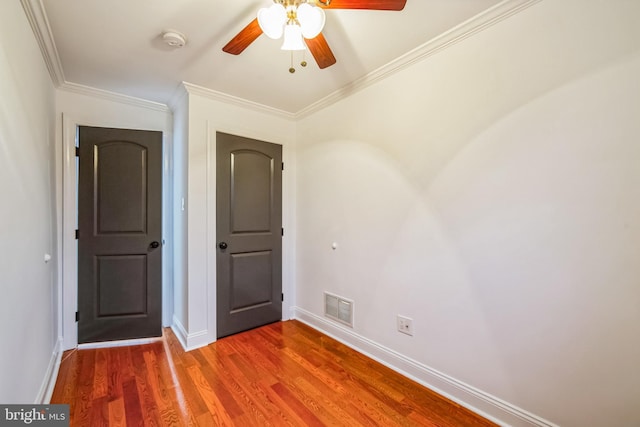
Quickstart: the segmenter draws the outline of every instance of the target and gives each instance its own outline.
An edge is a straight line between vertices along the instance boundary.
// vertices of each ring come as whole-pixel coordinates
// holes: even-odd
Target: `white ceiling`
[[[272,40],[262,35],[238,57],[222,52],[222,47],[254,18],[258,9],[271,4],[271,0],[40,0],[50,29],[39,29],[44,35],[50,31],[64,76],[64,81],[167,104],[182,81],[290,113],[295,113],[364,77],[498,4],[523,2],[508,0],[410,0],[402,12],[357,10],[327,10],[324,34],[337,60],[334,66],[320,70],[310,54],[306,54],[307,68],[299,67],[303,54],[294,54],[296,73],[289,74],[290,54],[280,50],[281,40]],[[168,29],[175,29],[185,34],[188,41],[185,47],[178,49],[170,48],[161,41],[161,32]]]

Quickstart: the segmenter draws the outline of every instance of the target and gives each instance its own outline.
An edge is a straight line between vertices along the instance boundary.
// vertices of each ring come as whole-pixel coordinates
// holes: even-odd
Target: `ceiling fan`
[[[251,22],[223,47],[224,52],[235,55],[242,53],[245,49],[263,33],[271,38],[278,39],[284,35],[283,50],[303,50],[307,47],[322,70],[336,63],[336,59],[322,33],[322,29],[324,25],[324,9],[353,9],[399,11],[404,8],[407,0],[273,0],[274,4],[270,7],[260,9],[256,18]],[[296,71],[290,67],[290,72]]]

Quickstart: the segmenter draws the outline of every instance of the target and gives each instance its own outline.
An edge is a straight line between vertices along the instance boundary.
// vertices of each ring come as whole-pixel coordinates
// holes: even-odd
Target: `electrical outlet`
[[[397,330],[402,333],[412,336],[413,336],[413,328],[412,319],[404,316],[398,315],[397,318]]]

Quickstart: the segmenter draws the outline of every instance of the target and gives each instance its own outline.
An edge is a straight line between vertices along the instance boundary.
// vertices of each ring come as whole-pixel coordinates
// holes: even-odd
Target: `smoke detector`
[[[167,30],[162,33],[162,40],[169,46],[175,48],[179,48],[183,47],[186,43],[186,37],[181,33],[175,30]]]

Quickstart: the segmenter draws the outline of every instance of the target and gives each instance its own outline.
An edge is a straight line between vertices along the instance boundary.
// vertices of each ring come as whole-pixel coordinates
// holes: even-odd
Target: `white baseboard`
[[[128,346],[143,345],[152,343],[163,340],[161,336],[160,337],[144,338],[121,340],[79,344],[77,347],[78,350],[105,348],[121,347]]]
[[[54,346],[50,360],[41,386],[35,401],[35,404],[48,404],[50,401],[55,387],[60,366],[63,350],[63,337],[58,337],[58,339]]]
[[[171,328],[175,334],[185,351],[190,351],[210,344],[208,336],[208,331],[204,330],[193,333],[188,333],[180,321],[179,321],[174,314]]]
[[[541,427],[558,427],[557,425],[518,407],[460,381],[360,335],[348,328],[298,307],[291,307],[291,318],[296,319],[312,327],[409,378],[486,418],[503,426],[526,427],[536,426]]]

